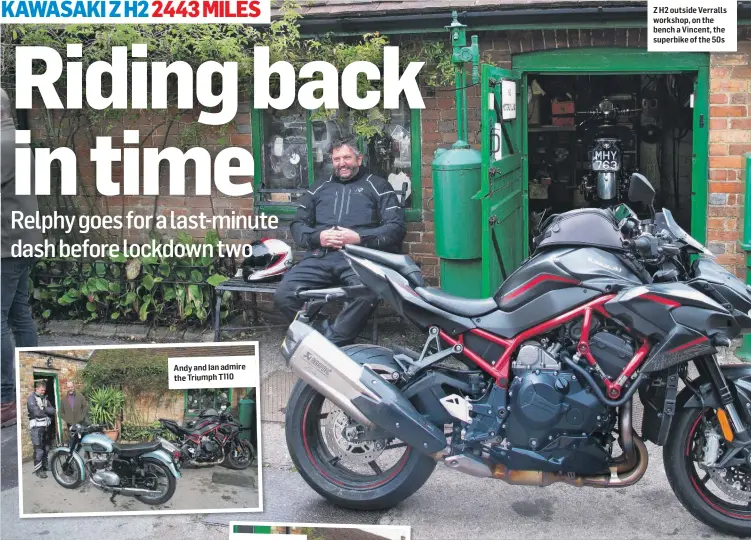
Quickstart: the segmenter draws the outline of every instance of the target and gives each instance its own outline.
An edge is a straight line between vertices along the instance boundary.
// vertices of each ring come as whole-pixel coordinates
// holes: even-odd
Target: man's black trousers
[[[358,275],[353,271],[340,251],[332,251],[321,257],[312,256],[304,259],[285,274],[275,294],[274,303],[283,315],[291,322],[305,301],[296,297],[296,291],[339,286],[349,286],[362,284]],[[371,294],[348,301],[332,325],[327,328],[324,334],[331,341],[339,346],[352,343],[365,326],[377,303],[377,295]]]
[[[34,472],[36,472],[40,469],[47,469],[47,455],[50,448],[48,429],[48,427],[34,427],[30,429],[32,442],[34,453]]]

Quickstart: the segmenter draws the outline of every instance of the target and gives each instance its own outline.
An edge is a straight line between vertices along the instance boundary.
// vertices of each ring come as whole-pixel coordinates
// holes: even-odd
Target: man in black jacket
[[[0,424],[4,427],[16,424],[16,398],[14,356],[14,347],[31,347],[37,345],[37,335],[29,304],[29,273],[34,263],[33,259],[12,256],[11,246],[19,242],[24,245],[40,244],[43,240],[40,231],[34,228],[13,228],[12,223],[13,212],[20,211],[26,216],[34,216],[38,210],[37,195],[16,195],[16,173],[15,148],[28,147],[28,144],[16,144],[16,132],[11,103],[5,91],[0,88],[0,134],[2,138],[0,154],[2,213],[0,231],[0,302],[1,306],[0,319],[2,334],[0,341]],[[33,158],[31,163],[24,164],[34,173]]]
[[[55,414],[55,410],[51,405],[46,395],[46,383],[43,381],[36,381],[34,392],[27,398],[27,408],[29,420],[29,425],[34,453],[34,473],[41,478],[47,478],[46,472],[47,468],[47,455],[50,447],[49,436],[49,427]]]
[[[295,296],[297,291],[335,286],[348,286],[360,284],[360,280],[340,251],[346,244],[357,244],[370,248],[399,253],[405,235],[404,212],[394,190],[386,180],[367,172],[361,167],[363,158],[352,139],[344,139],[334,143],[330,150],[334,173],[330,177],[318,180],[299,200],[299,207],[290,228],[296,243],[307,250],[303,260],[286,273],[275,294],[275,305],[290,322],[304,302]],[[348,301],[334,323],[324,331],[327,338],[338,345],[352,343],[366,323],[378,299],[374,293]]]

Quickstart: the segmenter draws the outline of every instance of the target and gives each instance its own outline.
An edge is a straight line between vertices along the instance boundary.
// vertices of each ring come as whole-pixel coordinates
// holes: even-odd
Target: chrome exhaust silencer
[[[369,368],[359,364],[310,326],[296,319],[290,326],[282,346],[283,354],[293,372],[299,377],[341,408],[350,418],[367,427],[377,427],[401,440],[421,453],[434,454],[444,449],[446,445],[446,437],[441,429],[427,421],[397,389]]]

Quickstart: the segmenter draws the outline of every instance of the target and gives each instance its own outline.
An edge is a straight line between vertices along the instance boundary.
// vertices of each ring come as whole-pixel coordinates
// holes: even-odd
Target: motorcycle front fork
[[[715,356],[711,356],[708,361],[695,363],[699,372],[708,378],[720,399],[722,406],[727,413],[734,433],[734,442],[744,447],[751,446],[751,437],[739,414],[730,389]]]

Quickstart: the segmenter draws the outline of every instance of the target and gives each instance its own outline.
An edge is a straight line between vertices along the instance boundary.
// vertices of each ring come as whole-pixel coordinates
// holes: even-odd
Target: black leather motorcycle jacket
[[[404,211],[392,186],[382,178],[367,172],[361,167],[352,180],[345,181],[334,175],[318,181],[300,198],[297,212],[291,226],[291,231],[297,245],[308,250],[307,256],[321,253],[320,232],[338,226],[354,230],[361,236],[361,246],[397,253],[401,251],[401,245],[406,232],[404,221]]]

